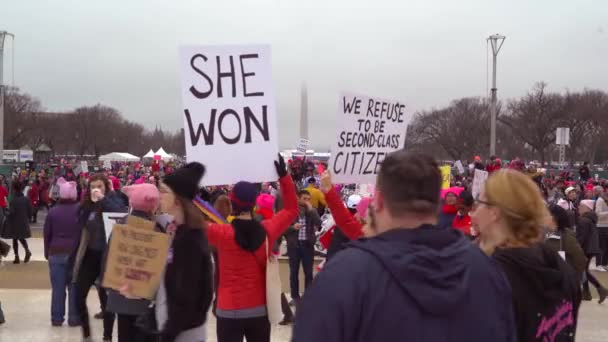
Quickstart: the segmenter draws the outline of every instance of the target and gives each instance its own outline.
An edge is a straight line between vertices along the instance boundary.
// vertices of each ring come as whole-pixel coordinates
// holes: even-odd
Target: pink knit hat
[[[145,184],[140,184],[129,186],[123,188],[123,192],[128,196],[130,205],[133,210],[143,211],[147,213],[151,213],[155,212],[159,205],[160,199],[160,195],[158,190],[155,185],[151,184],[143,183]]]
[[[61,177],[57,180],[57,184],[59,187],[59,195],[60,199],[75,200],[77,199],[77,186],[76,182],[70,181],[71,182],[66,181],[63,177]]]
[[[275,199],[272,195],[266,194],[260,194],[257,198],[256,200],[256,204],[258,208],[263,209],[268,209],[272,210],[274,205]]]

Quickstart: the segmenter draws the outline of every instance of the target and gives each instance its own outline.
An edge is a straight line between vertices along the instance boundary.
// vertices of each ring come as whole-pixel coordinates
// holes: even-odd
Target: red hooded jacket
[[[235,231],[231,224],[211,224],[207,225],[206,231],[209,243],[217,248],[219,263],[218,309],[225,310],[234,310],[254,308],[266,305],[266,261],[267,256],[265,242],[253,253],[247,251],[241,248],[235,240]],[[277,238],[295,221],[299,211],[295,187],[292,179],[289,175],[279,179],[284,207],[269,220],[264,220],[260,223],[266,231],[270,252]]]

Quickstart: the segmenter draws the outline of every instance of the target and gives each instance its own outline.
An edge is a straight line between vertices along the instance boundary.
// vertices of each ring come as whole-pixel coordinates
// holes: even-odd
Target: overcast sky
[[[580,90],[586,87],[608,90],[608,0],[518,0],[502,1],[480,0],[394,0],[312,0],[302,1],[280,0],[219,1],[199,0],[115,0],[93,1],[71,0],[5,0],[0,3],[0,29],[16,34],[15,65],[15,85],[40,99],[47,110],[64,111],[80,106],[100,103],[117,108],[128,119],[140,122],[151,128],[177,129],[183,126],[178,75],[177,46],[185,44],[249,44],[264,43],[272,45],[273,73],[278,106],[280,141],[282,147],[295,146],[298,134],[300,88],[304,81],[308,86],[311,140],[314,146],[327,148],[334,139],[338,92],[343,90],[403,101],[409,112],[446,105],[453,99],[468,96],[483,96],[486,91],[486,36],[498,32],[507,36],[498,64],[499,97],[504,99],[524,95],[536,81],[546,81],[553,91]],[[10,82],[10,41],[5,46],[5,81]]]

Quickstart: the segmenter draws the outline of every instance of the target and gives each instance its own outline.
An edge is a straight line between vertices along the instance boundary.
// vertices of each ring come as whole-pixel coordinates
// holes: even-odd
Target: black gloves
[[[278,156],[278,160],[274,162],[275,167],[279,178],[282,178],[288,174],[287,171],[285,162],[283,158],[279,152]]]

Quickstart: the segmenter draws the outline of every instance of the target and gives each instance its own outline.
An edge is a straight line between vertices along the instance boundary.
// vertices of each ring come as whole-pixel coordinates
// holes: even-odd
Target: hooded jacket
[[[578,223],[576,229],[576,237],[580,245],[587,256],[592,256],[601,253],[599,241],[599,233],[596,226],[598,221],[598,215],[594,212],[587,212],[579,217]]]
[[[330,342],[347,341],[449,341],[486,342],[515,341],[515,328],[511,304],[511,294],[507,281],[495,262],[467,240],[460,232],[428,225],[423,225],[414,229],[395,229],[372,238],[356,240],[328,262],[307,291],[298,309],[293,335],[293,341],[326,341]]]
[[[544,244],[538,244],[531,247],[500,249],[495,252],[494,257],[502,267],[510,283],[513,294],[513,306],[517,327],[517,336],[519,341],[551,341],[558,342],[575,340],[576,325],[581,296],[578,279],[574,271],[559,255]]]
[[[219,287],[217,291],[217,315],[226,318],[245,318],[266,316],[266,267],[267,261],[266,242],[267,238],[269,251],[275,242],[287,229],[297,216],[298,212],[298,207],[294,184],[290,176],[284,176],[279,180],[285,207],[270,219],[259,222],[252,220],[243,220],[235,219],[232,224],[208,224],[206,232],[210,245],[217,248],[219,272]]]

